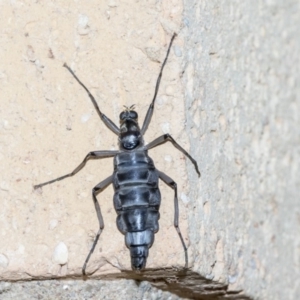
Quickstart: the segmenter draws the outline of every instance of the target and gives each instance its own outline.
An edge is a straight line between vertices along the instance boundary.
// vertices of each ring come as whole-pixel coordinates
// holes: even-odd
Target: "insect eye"
[[[134,111],[130,111],[129,113],[129,117],[132,119],[137,119],[138,118],[138,114]]]
[[[127,112],[122,112],[119,117],[120,120],[124,120],[126,118],[127,114]]]

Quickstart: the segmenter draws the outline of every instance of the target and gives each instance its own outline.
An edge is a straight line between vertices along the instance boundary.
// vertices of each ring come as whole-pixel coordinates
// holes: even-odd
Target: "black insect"
[[[117,227],[125,236],[125,242],[130,251],[132,269],[138,271],[145,268],[149,249],[152,245],[154,241],[154,234],[158,231],[159,209],[161,201],[161,197],[158,185],[159,178],[174,190],[174,203],[175,209],[174,224],[185,252],[185,267],[188,267],[188,261],[187,248],[184,242],[178,223],[179,213],[177,193],[177,185],[170,177],[155,168],[153,161],[148,155],[148,150],[168,141],[172,142],[173,145],[191,160],[199,176],[200,174],[196,161],[168,134],[162,135],[147,145],[144,145],[143,137],[150,123],[164,67],[168,58],[171,46],[176,34],[174,34],[170,42],[166,56],[161,68],[156,84],[154,96],[152,101],[149,107],[141,129],[138,123],[138,115],[133,106],[126,108],[120,115],[120,128],[117,126],[101,112],[93,96],[86,87],[66,64],[64,65],[88,94],[95,108],[101,119],[107,127],[117,135],[119,140],[119,150],[113,151],[109,150],[95,151],[90,152],[76,169],[72,172],[68,174],[50,181],[34,186],[35,190],[45,185],[73,176],[81,170],[89,159],[98,159],[110,157],[114,157],[114,170],[113,174],[95,186],[92,191],[92,195],[99,222],[99,230],[91,249],[85,261],[82,270],[84,276],[85,274],[86,266],[94,250],[101,233],[104,227],[104,223],[99,204],[96,197],[107,186],[112,183],[114,188],[114,206],[117,213]]]

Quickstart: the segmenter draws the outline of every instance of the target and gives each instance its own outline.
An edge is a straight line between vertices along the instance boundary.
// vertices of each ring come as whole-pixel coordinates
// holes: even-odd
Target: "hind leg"
[[[84,263],[82,270],[83,275],[85,276],[86,274],[85,270],[88,262],[97,244],[99,238],[101,234],[104,227],[104,223],[99,203],[96,197],[96,195],[97,195],[103,191],[108,185],[112,183],[113,179],[113,178],[112,174],[111,176],[107,178],[94,187],[92,192],[93,200],[95,207],[99,224],[99,229],[93,244],[89,253]]]
[[[189,267],[188,266],[188,257],[187,248],[183,239],[179,226],[178,222],[179,218],[179,210],[177,192],[177,184],[168,176],[164,173],[160,171],[158,171],[159,173],[159,178],[163,181],[170,187],[174,190],[174,226],[178,234],[185,252],[185,268]]]

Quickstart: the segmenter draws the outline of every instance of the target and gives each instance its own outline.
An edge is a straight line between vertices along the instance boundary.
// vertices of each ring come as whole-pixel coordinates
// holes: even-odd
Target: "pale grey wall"
[[[199,1],[185,0],[184,25],[183,33],[186,41],[184,53],[185,72],[183,78],[185,85],[187,124],[193,155],[198,157],[202,174],[199,185],[191,164],[189,175],[191,193],[189,206],[189,212],[191,244],[196,243],[199,251],[194,253],[196,261],[195,270],[216,280],[227,280],[233,288],[242,289],[249,295],[262,299],[298,299],[300,294],[300,202],[299,198],[300,178],[300,87],[299,83],[300,65],[300,22],[299,1]]]

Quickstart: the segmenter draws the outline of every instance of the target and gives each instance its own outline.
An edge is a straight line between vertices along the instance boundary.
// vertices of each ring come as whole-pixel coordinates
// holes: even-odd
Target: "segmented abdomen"
[[[145,268],[148,255],[148,250],[152,245],[154,241],[154,235],[158,230],[159,208],[161,199],[160,192],[158,188],[158,173],[154,165],[152,160],[148,155],[146,151],[137,151],[135,152],[124,152],[115,156],[114,163],[114,175],[113,183],[115,191],[114,198],[114,206],[118,215],[117,220],[117,227],[125,236],[125,241],[126,245],[130,250],[131,255],[132,269],[139,270]]]

